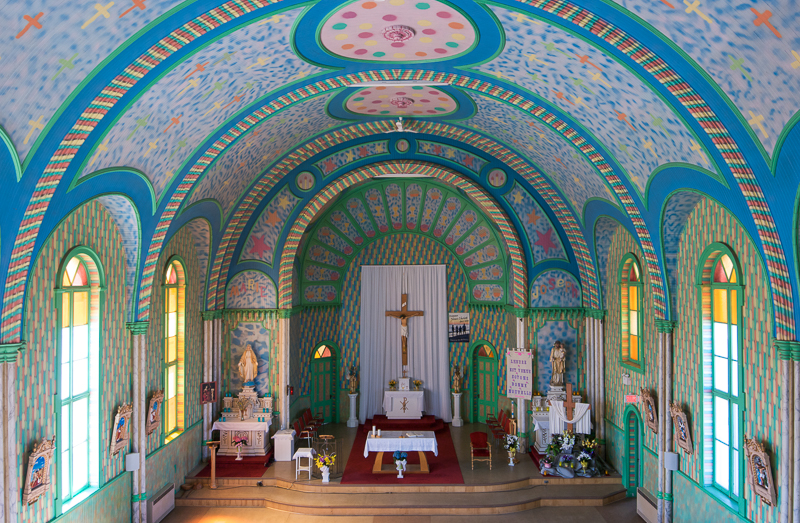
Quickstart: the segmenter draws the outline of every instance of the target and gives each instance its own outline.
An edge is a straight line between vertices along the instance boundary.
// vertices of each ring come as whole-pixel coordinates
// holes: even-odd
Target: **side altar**
[[[269,395],[260,398],[255,390],[255,379],[258,367],[257,358],[251,347],[248,344],[239,362],[239,373],[244,383],[242,391],[235,398],[228,392],[223,399],[223,411],[220,418],[213,424],[212,430],[220,430],[220,447],[218,455],[228,456],[233,455],[256,456],[265,456],[271,447],[269,434],[273,413],[272,408],[273,398]],[[241,442],[241,446],[237,447],[236,441]]]

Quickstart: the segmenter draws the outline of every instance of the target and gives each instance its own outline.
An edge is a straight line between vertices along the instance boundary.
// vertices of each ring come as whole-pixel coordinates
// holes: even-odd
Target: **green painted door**
[[[628,445],[627,452],[628,457],[627,470],[627,491],[629,496],[635,496],[639,482],[640,461],[639,426],[639,421],[635,414],[629,412],[627,422],[627,441]]]
[[[478,422],[485,422],[487,417],[496,417],[497,413],[497,361],[491,348],[487,345],[483,345],[476,350],[474,368],[476,371],[474,392],[475,396],[475,415]]]
[[[311,376],[312,380],[311,387],[311,410],[315,415],[320,414],[324,417],[325,423],[336,422],[335,358],[332,350],[329,346],[323,345],[315,350],[311,364]]]

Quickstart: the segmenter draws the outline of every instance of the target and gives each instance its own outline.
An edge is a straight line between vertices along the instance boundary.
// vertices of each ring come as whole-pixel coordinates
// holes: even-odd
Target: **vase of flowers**
[[[509,459],[509,466],[515,466],[514,457],[518,449],[519,445],[519,440],[518,436],[511,434],[506,434],[504,440],[504,449],[508,451]]]
[[[390,380],[389,383],[390,390],[396,390],[396,386],[397,384],[396,380]]]
[[[413,382],[415,389],[416,390],[420,390],[422,383],[422,381],[420,380],[414,380]]]
[[[336,457],[335,453],[329,455],[329,454],[324,453],[320,455],[319,454],[313,459],[316,465],[322,473],[322,483],[329,483],[330,473],[330,469],[335,463]]]
[[[560,451],[567,454],[572,453],[572,451],[576,441],[575,435],[572,431],[566,430],[562,434],[560,440]]]
[[[407,461],[407,453],[402,451],[395,451],[393,454],[393,458],[395,462],[398,473],[398,478],[400,479],[404,478],[403,473],[406,469]]]
[[[232,441],[233,445],[237,448],[237,456],[236,460],[243,460],[243,457],[241,455],[241,446],[247,444],[247,440],[246,438],[237,436],[238,437],[234,437]]]

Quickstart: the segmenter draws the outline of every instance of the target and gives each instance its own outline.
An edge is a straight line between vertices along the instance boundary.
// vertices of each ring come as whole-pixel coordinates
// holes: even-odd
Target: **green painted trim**
[[[506,305],[505,308],[508,313],[513,315],[518,318],[524,318],[528,316],[529,309],[523,308],[514,307],[513,305]]]
[[[163,308],[155,314],[166,315],[168,300],[167,294],[169,290],[174,288],[178,291],[176,307],[181,301],[182,293],[184,306],[183,311],[178,307],[176,311],[178,315],[176,336],[180,339],[183,335],[183,359],[179,357],[180,351],[176,343],[176,358],[173,363],[168,363],[166,342],[169,326],[169,322],[165,319],[158,343],[161,350],[160,367],[161,389],[165,391],[165,396],[168,397],[167,369],[173,366],[176,367],[176,402],[179,389],[183,388],[183,418],[179,416],[180,411],[176,411],[176,426],[171,432],[167,431],[168,417],[165,410],[161,422],[162,426],[161,443],[168,443],[176,439],[175,434],[185,432],[185,427],[189,394],[186,382],[187,349],[190,345],[189,339],[190,335],[187,329],[187,278],[188,267],[183,257],[177,254],[173,254],[166,261],[162,269],[160,290],[163,294]],[[177,264],[176,277],[177,283],[173,284],[164,283],[166,272],[172,264]],[[181,323],[183,328],[181,333]],[[162,405],[167,404],[162,401]]]
[[[629,436],[627,428],[622,430],[623,440],[623,470],[620,471],[623,485],[626,489],[629,497],[636,496],[636,490],[639,485],[630,485],[629,471],[631,459],[629,451],[630,447],[628,439]],[[623,412],[623,423],[626,424],[631,414],[635,416],[637,427],[637,440],[639,449],[646,448],[644,441],[644,430],[641,414],[635,404],[627,404]],[[639,452],[638,461],[638,466],[636,472],[638,483],[642,483],[643,459]]]
[[[147,493],[146,492],[136,495],[131,496],[131,502],[136,503],[136,502],[145,501],[149,498],[147,498]]]
[[[333,364],[330,372],[332,376],[331,386],[332,398],[333,402],[331,408],[332,419],[331,423],[339,423],[339,364],[342,360],[341,355],[341,351],[338,344],[331,340],[324,340],[315,344],[310,354],[310,360],[308,363],[311,367],[309,374],[311,377],[310,391],[307,395],[309,399],[309,408],[313,409],[314,388],[316,381],[313,377],[314,375],[314,354],[318,348],[324,345],[330,347],[332,351]]]
[[[0,363],[11,363],[16,362],[17,358],[17,354],[25,352],[25,340],[17,343],[5,344],[0,345]]]
[[[695,275],[695,282],[697,286],[710,285],[713,283],[703,281],[703,268],[706,260],[714,253],[718,253],[717,258],[723,254],[727,254],[731,259],[734,265],[735,270],[737,274],[737,283],[733,284],[721,284],[737,288],[741,290],[745,287],[742,283],[745,277],[743,268],[737,256],[731,247],[724,243],[720,242],[715,242],[708,245],[703,251],[699,257]]]
[[[100,494],[105,492],[117,483],[122,478],[131,473],[132,472],[122,471],[115,477],[110,480],[100,487],[96,488],[92,493],[79,503],[71,507],[54,519],[50,520],[50,523],[59,523],[74,510],[87,502],[91,499]],[[55,490],[58,487],[52,486]],[[53,483],[58,483],[54,481]]]
[[[584,312],[585,316],[594,319],[603,320],[607,312],[605,309],[595,309],[587,308]]]
[[[151,204],[151,215],[155,215],[157,209],[156,204],[156,198],[153,185],[147,176],[140,170],[128,167],[111,167],[98,170],[80,178],[76,178],[70,185],[67,192],[70,192],[82,184],[98,176],[111,172],[122,172],[133,175],[140,178],[146,185],[149,192]],[[133,208],[138,213],[137,207],[131,202]],[[125,196],[130,200],[129,196]]]
[[[130,331],[134,335],[146,335],[149,327],[149,321],[137,321],[135,322],[127,322],[125,325],[126,330]]]
[[[713,172],[709,170],[696,165],[683,162],[671,162],[660,165],[652,171],[645,188],[645,198],[649,198],[650,187],[657,174],[668,168],[679,167],[686,168],[708,176],[714,180],[720,182],[726,189],[730,189],[730,186],[724,176]],[[706,152],[706,158],[710,160],[712,159]]]
[[[619,353],[619,361],[621,366],[627,369],[644,375],[646,371],[646,363],[644,360],[643,334],[644,330],[644,302],[642,294],[645,286],[644,279],[644,272],[641,264],[635,254],[629,252],[623,256],[618,268],[617,275],[617,281],[620,291],[623,284],[622,280],[624,269],[630,262],[637,266],[640,276],[639,281],[634,283],[628,282],[624,282],[629,286],[633,286],[637,288],[638,312],[637,316],[639,344],[638,350],[640,358],[636,361],[625,357],[622,352],[622,346],[621,341],[625,334],[621,331]],[[620,311],[622,317],[622,303],[620,303]]]
[[[681,470],[677,470],[673,472],[680,476],[709,497],[715,501],[740,521],[744,523],[749,521],[743,515],[738,512],[739,509],[737,504],[732,503],[730,499],[725,497],[720,493],[714,489],[711,489],[698,483]],[[673,490],[675,487],[673,484]]]
[[[207,321],[212,320],[219,319],[223,317],[223,314],[221,310],[215,310],[211,311],[202,311],[201,314],[202,318]]]
[[[780,360],[789,360],[800,361],[800,341],[778,340],[774,340],[776,351]]]
[[[21,179],[22,175],[22,169],[20,161],[19,156],[8,133],[0,125],[0,139],[6,146],[9,151],[14,167],[15,174],[17,183]]]
[[[672,333],[679,322],[676,321],[666,320],[660,319],[656,319],[655,323],[658,333]]]
[[[793,115],[785,125],[779,136],[773,149],[773,153],[770,165],[770,169],[774,177],[776,175],[777,161],[780,156],[785,141],[791,131],[800,120],[800,110]]]

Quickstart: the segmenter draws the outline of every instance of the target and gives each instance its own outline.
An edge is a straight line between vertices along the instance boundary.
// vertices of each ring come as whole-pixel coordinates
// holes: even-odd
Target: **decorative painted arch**
[[[661,218],[663,255],[672,311],[671,317],[677,317],[678,312],[677,303],[678,285],[677,268],[680,238],[688,218],[699,202],[703,199],[704,195],[694,191],[677,191],[668,196],[662,208]]]
[[[107,210],[114,220],[122,237],[122,247],[125,251],[126,265],[126,312],[132,322],[134,318],[134,301],[140,252],[140,222],[137,208],[129,198],[120,194],[107,194],[97,198],[98,202]]]
[[[594,232],[594,247],[599,277],[602,289],[602,303],[604,306],[607,302],[608,278],[608,262],[611,243],[612,239],[618,228],[623,226],[616,220],[607,216],[601,216],[595,221]]]
[[[302,237],[311,222],[324,206],[346,189],[358,183],[366,181],[376,176],[388,174],[409,173],[427,176],[464,191],[480,209],[497,227],[509,253],[511,261],[511,286],[512,290],[511,303],[517,307],[526,307],[526,267],[516,232],[503,212],[495,202],[472,182],[437,165],[424,162],[383,162],[358,169],[336,180],[323,189],[315,199],[308,203],[297,218],[286,239],[280,264],[278,298],[279,308],[289,308],[292,304],[292,290],[293,286],[292,271]]]
[[[504,242],[488,217],[468,198],[436,181],[423,178],[405,180],[398,179],[369,182],[346,193],[316,221],[313,228],[305,234],[300,280],[302,304],[318,305],[341,302],[344,275],[347,268],[365,247],[380,238],[398,233],[425,235],[440,243],[453,254],[464,272],[469,288],[469,302],[491,304],[505,303],[508,278]]]
[[[794,333],[793,294],[789,272],[777,229],[759,184],[738,146],[703,98],[660,58],[626,33],[587,10],[566,2],[549,2],[545,0],[526,0],[523,4],[539,9],[577,25],[614,46],[660,81],[697,120],[717,147],[740,185],[740,189],[754,216],[765,253],[776,306],[776,333],[779,339],[790,339]],[[117,76],[86,109],[62,142],[44,170],[24,215],[25,227],[18,233],[9,266],[15,269],[8,272],[2,319],[3,341],[13,341],[12,330],[18,333],[22,308],[16,305],[24,297],[25,283],[39,226],[54,191],[79,148],[106,113],[139,81],[153,69],[189,42],[231,20],[264,6],[240,1],[232,1],[203,14],[166,36]],[[149,318],[149,297],[152,290],[152,254],[157,257],[168,228],[161,222],[156,229],[145,268],[140,296],[139,319]],[[168,225],[186,193],[172,197],[161,217]],[[661,296],[655,291],[657,313],[663,316],[666,306],[662,284]],[[632,216],[638,233],[648,235],[643,220]],[[642,238],[646,256],[653,251],[651,242]],[[623,202],[627,209],[635,208],[633,200]]]

